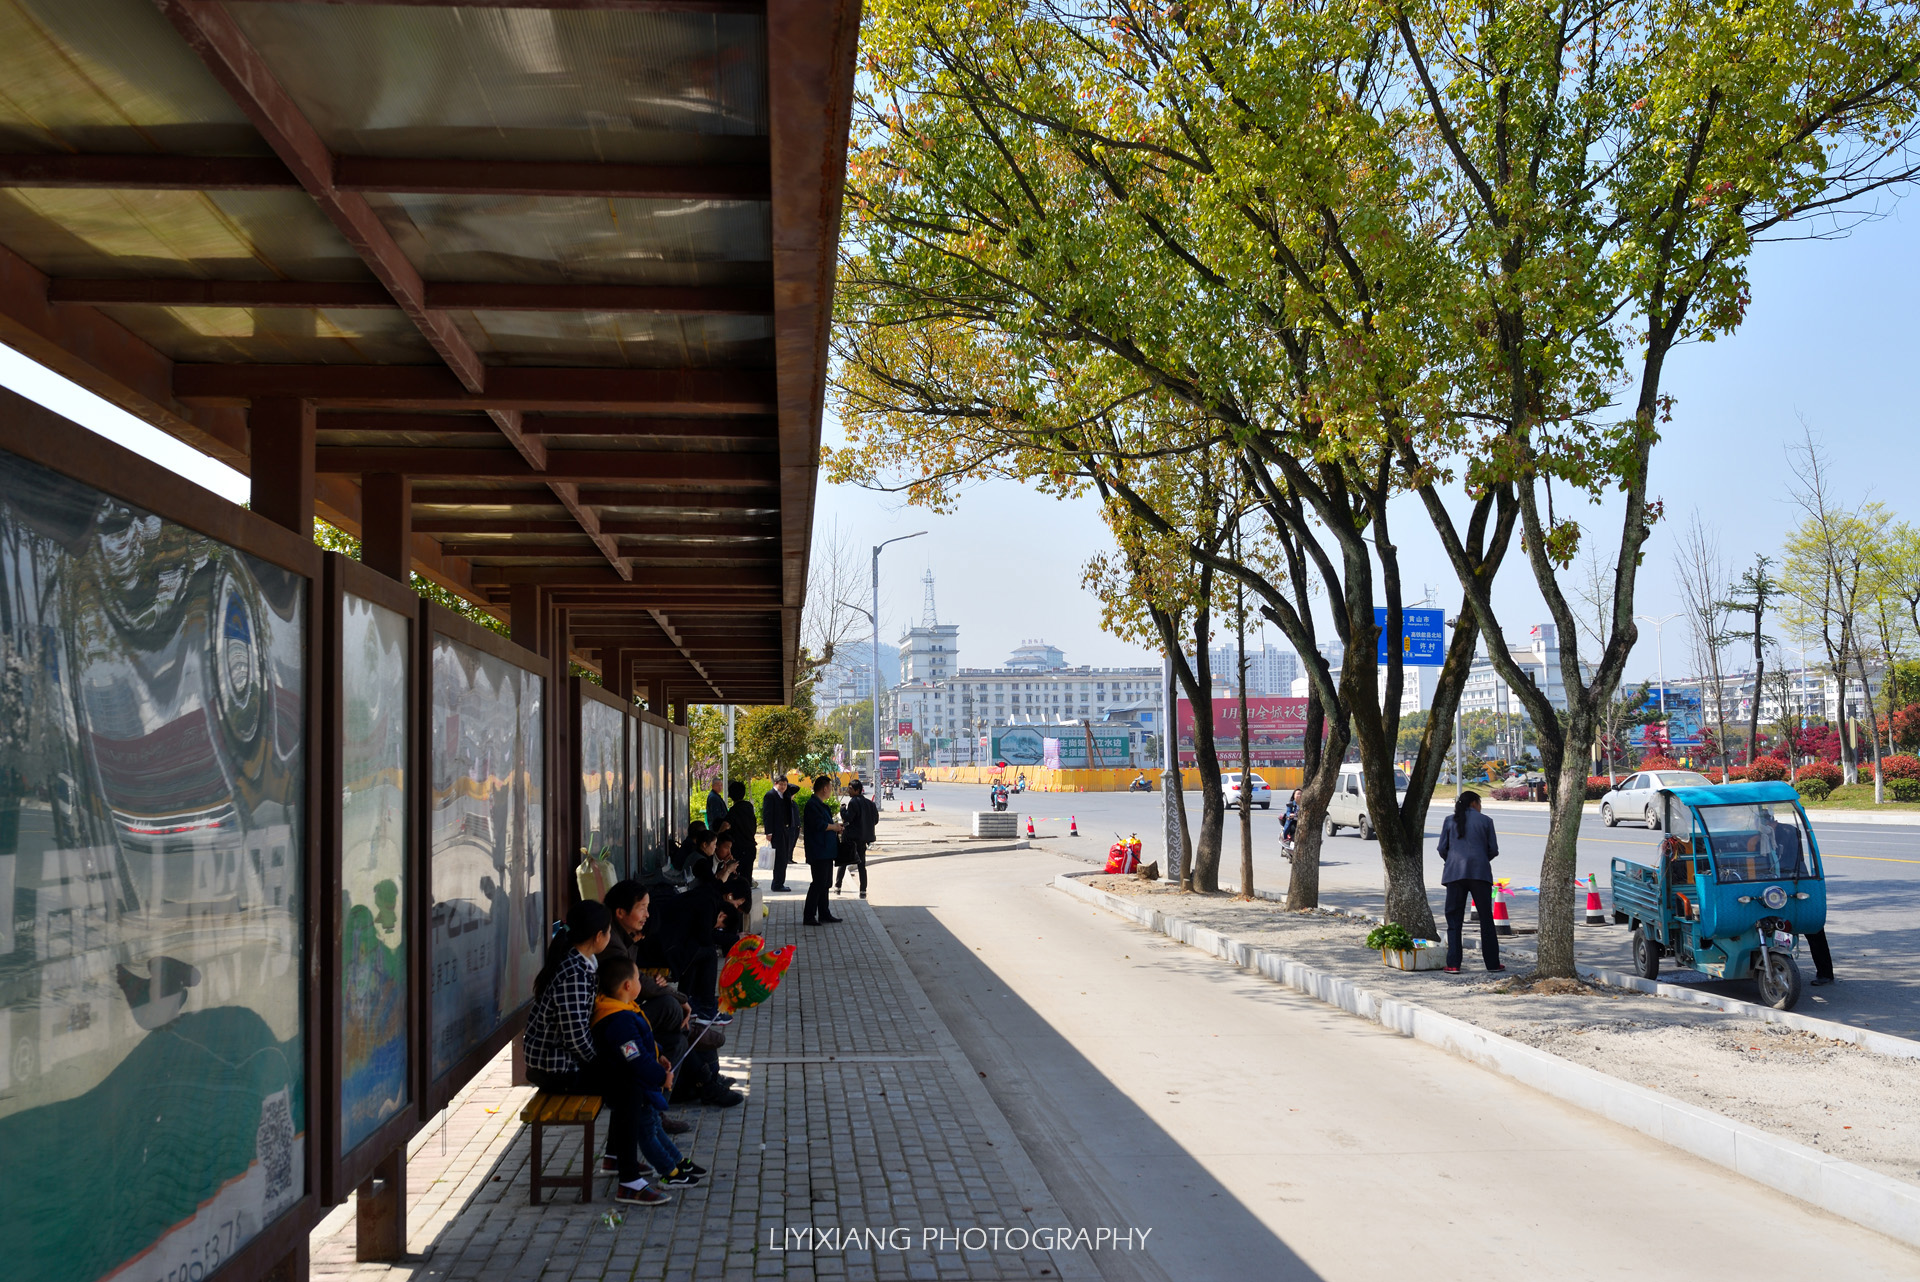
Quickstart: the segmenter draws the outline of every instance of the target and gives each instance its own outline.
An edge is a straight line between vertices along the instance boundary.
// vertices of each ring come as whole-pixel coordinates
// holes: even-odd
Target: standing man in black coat
[[[799,813],[793,797],[793,787],[783,773],[762,799],[762,824],[773,850],[773,874],[771,890],[787,891],[786,874],[799,833]]]
[[[1491,902],[1493,880],[1491,860],[1498,857],[1498,844],[1493,822],[1482,813],[1479,795],[1469,789],[1459,795],[1453,814],[1443,820],[1436,851],[1446,861],[1441,879],[1446,888],[1445,913],[1448,934],[1445,972],[1458,974],[1462,959],[1462,923],[1467,899],[1471,897],[1479,914],[1484,964],[1490,973],[1505,970],[1499,956],[1497,927],[1494,923]]]
[[[806,859],[812,877],[803,912],[803,923],[810,926],[841,921],[829,912],[828,897],[840,836],[845,826],[837,820],[832,804],[836,784],[832,776],[822,774],[813,781],[813,794],[804,807],[802,823]]]
[[[878,813],[875,803],[864,796],[864,786],[860,780],[855,780],[848,785],[849,797],[842,809],[842,818],[847,830],[839,841],[840,851],[834,886],[836,892],[841,891],[848,865],[854,865],[858,867],[860,898],[867,898],[867,876],[866,853],[876,836]]]
[[[728,783],[729,806],[727,815],[734,859],[750,876],[750,870],[757,864],[756,817],[753,805],[746,798],[746,785],[737,779]]]

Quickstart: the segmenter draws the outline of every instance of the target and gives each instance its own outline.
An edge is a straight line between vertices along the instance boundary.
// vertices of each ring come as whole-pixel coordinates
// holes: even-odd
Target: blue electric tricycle
[[[1799,937],[1825,928],[1826,896],[1817,843],[1794,788],[1784,783],[1738,783],[1660,790],[1653,804],[1661,808],[1663,837],[1654,865],[1619,856],[1610,861],[1615,920],[1632,926],[1634,968],[1645,979],[1657,978],[1661,956],[1719,979],[1754,978],[1764,1004],[1786,1010],[1797,1002],[1803,984],[1794,956]]]

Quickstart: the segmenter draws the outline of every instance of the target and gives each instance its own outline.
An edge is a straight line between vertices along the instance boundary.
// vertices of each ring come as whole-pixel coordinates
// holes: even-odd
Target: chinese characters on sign
[[[1438,666],[1442,664],[1446,638],[1445,611],[1441,609],[1419,608],[1403,608],[1401,612],[1403,629],[1400,645],[1402,664],[1421,666]],[[1392,639],[1387,629],[1387,610],[1383,607],[1375,607],[1375,621],[1380,630],[1377,643],[1377,663],[1388,664]]]
[[[1305,698],[1251,697],[1246,700],[1250,752],[1254,767],[1301,766],[1304,761],[1304,736],[1307,702]],[[1240,707],[1238,698],[1223,697],[1212,700],[1213,736],[1221,765],[1234,769],[1239,766]],[[1181,698],[1177,708],[1178,747],[1182,766],[1195,765],[1193,708],[1189,700]]]

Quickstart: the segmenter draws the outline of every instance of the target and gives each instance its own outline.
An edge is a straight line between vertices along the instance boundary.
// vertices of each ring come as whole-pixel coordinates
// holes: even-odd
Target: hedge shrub
[[[1826,800],[1832,792],[1832,786],[1818,775],[1804,775],[1797,785],[1797,790],[1804,802],[1815,803]]]
[[[1600,800],[1614,785],[1608,776],[1602,775],[1596,775],[1587,777],[1585,792],[1586,800]]]
[[[1781,759],[1771,756],[1764,756],[1756,759],[1747,769],[1746,777],[1749,781],[1762,782],[1784,781],[1788,775],[1786,765]]]
[[[1811,779],[1818,779],[1825,783],[1829,793],[1841,784],[1843,776],[1841,767],[1837,762],[1825,761],[1818,761],[1798,767],[1798,782],[1803,783]]]
[[[1886,794],[1892,800],[1900,802],[1920,802],[1920,779],[1901,776],[1888,779],[1885,785]]]
[[[1529,799],[1528,789],[1524,786],[1502,786],[1492,787],[1490,795],[1492,800],[1509,801],[1524,801]]]
[[[1881,762],[1881,773],[1884,778],[1891,780],[1903,779],[1912,780],[1920,780],[1920,757],[1908,754],[1898,754],[1883,758]]]
[[[1639,765],[1639,770],[1668,771],[1678,770],[1682,768],[1676,760],[1661,754],[1655,753],[1643,758]]]

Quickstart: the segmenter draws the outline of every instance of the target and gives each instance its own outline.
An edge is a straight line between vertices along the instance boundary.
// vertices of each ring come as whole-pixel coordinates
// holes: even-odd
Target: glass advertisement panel
[[[341,1018],[342,1022],[341,1152],[351,1151],[408,1103],[406,904],[408,763],[407,752],[408,707],[407,668],[408,618],[350,593],[343,596],[342,641],[341,912],[342,932]]]
[[[625,782],[625,803],[627,818],[627,843],[618,864],[622,877],[629,878],[637,876],[639,860],[636,850],[637,836],[640,825],[640,813],[637,808],[639,788],[638,779],[640,761],[639,720],[628,714],[624,718],[627,759]]]
[[[609,858],[618,870],[625,870],[627,841],[623,750],[627,718],[619,710],[584,696],[581,703],[580,784],[582,798],[581,841],[586,851]]]
[[[140,1279],[197,1276],[216,1267],[302,1198],[306,1125],[301,938],[305,813],[306,579],[58,474],[0,452],[0,906],[0,1207],[4,1207],[6,1275],[43,1282],[91,1282],[136,1260]]]
[[[671,787],[669,808],[670,838],[676,844],[684,842],[689,832],[691,796],[688,754],[688,739],[685,730],[676,729],[670,732]]]
[[[646,877],[657,875],[665,866],[665,732],[663,727],[646,722],[640,724],[642,752],[639,774],[641,786],[640,808],[641,822],[641,876]]]
[[[431,954],[432,1073],[436,1081],[496,1031],[511,1014],[531,999],[531,983],[541,964],[547,914],[542,869],[545,856],[541,677],[444,636],[435,636],[431,656],[433,792],[431,822],[432,889]]]

